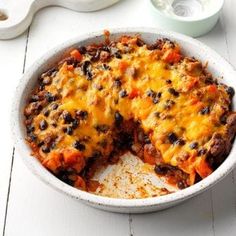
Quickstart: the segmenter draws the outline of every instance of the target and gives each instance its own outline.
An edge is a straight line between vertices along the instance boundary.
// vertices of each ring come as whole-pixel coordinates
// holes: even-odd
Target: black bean
[[[154,115],[156,118],[160,118],[160,112],[155,112]]]
[[[169,79],[167,80],[166,81],[167,84],[171,84],[173,82]]]
[[[168,92],[176,97],[178,97],[179,96],[179,92],[177,91],[173,88],[168,88]]]
[[[187,187],[187,183],[186,185],[185,181],[181,180],[177,182],[177,185],[179,189],[183,189]]]
[[[227,90],[227,92],[231,98],[235,95],[235,91],[234,88],[231,87],[227,87],[226,92]]]
[[[118,88],[121,87],[122,83],[121,83],[120,79],[115,79],[114,82],[114,86]]]
[[[79,121],[76,119],[74,119],[72,123],[72,128],[75,129],[79,126]]]
[[[87,74],[87,80],[92,80],[93,75],[91,71],[88,71]]]
[[[70,174],[72,174],[67,171],[69,170],[60,170],[58,174],[57,172],[57,176],[56,174],[57,178],[58,178],[65,183],[70,185],[73,186],[74,182],[75,181],[72,181],[69,177]]]
[[[123,117],[117,110],[114,115],[115,118],[115,122],[116,126],[120,126],[123,121]]]
[[[56,96],[51,94],[52,93],[48,92],[45,94],[45,97],[48,102],[52,102],[56,100]]]
[[[202,148],[198,150],[198,156],[202,156],[202,155],[206,154],[207,150],[204,148]]]
[[[63,118],[65,123],[68,124],[72,122],[74,121],[72,120],[74,120],[69,112],[65,111],[63,113]]]
[[[37,95],[32,95],[30,99],[30,102],[35,102],[39,101],[39,96]]]
[[[156,92],[155,92],[151,89],[149,89],[146,93],[148,97],[155,97],[156,96]]]
[[[27,125],[26,127],[27,133],[29,133],[34,132],[35,128],[33,125]]]
[[[152,98],[152,102],[155,104],[157,104],[159,101],[160,96],[161,98],[162,93],[160,92],[157,93],[151,89],[149,89],[146,93],[148,97],[151,97]]]
[[[151,142],[151,141],[148,135],[144,135],[144,143],[146,144],[150,144]]]
[[[160,101],[158,97],[157,96],[153,98],[152,101],[154,104],[160,103],[158,102]]]
[[[48,146],[44,145],[43,145],[41,149],[44,153],[49,153],[50,152],[50,148]]]
[[[161,98],[162,94],[162,92],[158,92],[156,96],[159,98]]]
[[[91,62],[87,60],[88,61],[84,61],[81,67],[81,68],[83,72],[85,76],[86,74],[87,80],[91,80],[93,75],[92,74],[91,70],[92,70]]]
[[[54,105],[53,103],[51,107],[54,111],[55,110],[58,108],[58,104],[57,103],[54,103]]]
[[[76,117],[82,120],[83,120],[87,119],[88,115],[88,112],[85,110],[79,110],[77,111],[76,112]]]
[[[106,64],[103,64],[103,69],[106,70],[111,70],[111,67]]]
[[[45,110],[47,111],[43,111],[45,112],[43,113],[45,117],[48,117],[50,113],[50,111],[49,110]]]
[[[34,133],[29,133],[28,136],[29,137],[31,141],[36,141],[37,137]]]
[[[78,49],[81,54],[85,54],[87,51],[85,46],[80,46]]]
[[[154,170],[157,174],[162,175],[168,174],[166,173],[170,170],[169,165],[165,164],[158,164],[160,165],[155,165]]]
[[[189,145],[190,149],[197,149],[198,147],[198,142],[193,142]]]
[[[77,141],[74,142],[73,146],[80,151],[84,151],[86,147],[85,146],[85,145],[81,143],[81,142],[77,140]]]
[[[200,109],[200,114],[203,115],[209,114],[210,112],[210,108],[208,107],[203,108],[201,111]]]
[[[63,128],[63,130],[66,134],[71,135],[73,134],[73,130],[71,126],[67,126],[66,128]]]
[[[177,135],[175,133],[171,132],[172,133],[169,133],[167,137],[168,137],[169,142],[172,144],[174,144],[178,139]]]
[[[48,125],[47,121],[46,120],[42,120],[39,124],[40,131],[41,130],[43,130],[47,129]]]
[[[72,127],[68,126],[66,129],[66,133],[69,135],[72,135],[73,134],[73,130]]]
[[[37,146],[40,147],[43,145],[44,145],[44,141],[42,141],[38,143]]]
[[[121,90],[119,94],[121,98],[127,97],[128,96],[127,91],[123,89],[124,90]]]
[[[181,139],[178,139],[175,143],[176,145],[180,145],[181,146],[185,145],[185,140],[184,140],[180,138]]]
[[[226,124],[227,119],[227,115],[225,114],[223,114],[220,118],[220,123],[222,124]]]
[[[121,53],[120,52],[116,52],[114,55],[116,58],[121,59],[122,57]]]

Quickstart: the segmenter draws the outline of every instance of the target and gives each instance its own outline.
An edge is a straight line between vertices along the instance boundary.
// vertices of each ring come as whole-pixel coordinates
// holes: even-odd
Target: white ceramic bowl
[[[43,167],[37,159],[30,156],[31,149],[26,144],[24,139],[26,135],[23,123],[24,118],[23,114],[23,110],[26,100],[37,82],[37,77],[55,63],[62,58],[65,52],[74,47],[104,40],[103,32],[97,32],[77,37],[62,44],[53,49],[34,63],[21,79],[16,92],[12,112],[13,122],[12,120],[13,135],[16,147],[28,167],[31,171],[48,185],[61,192],[73,198],[81,201],[94,207],[109,211],[127,213],[142,213],[160,210],[177,204],[196,195],[212,186],[228,174],[229,174],[236,164],[236,147],[234,143],[230,154],[220,167],[209,176],[203,180],[196,184],[183,190],[165,196],[142,199],[118,199],[103,197],[81,191],[66,184],[55,177]],[[184,53],[189,55],[194,56],[204,62],[209,62],[208,70],[215,76],[224,78],[223,82],[236,89],[235,83],[236,73],[229,63],[211,49],[198,41],[186,36],[176,33],[154,29],[144,28],[139,28],[131,29],[119,29],[111,30],[111,39],[115,39],[121,35],[126,34],[132,35],[137,33],[141,35],[144,40],[149,43],[153,42],[158,38],[168,38],[178,42],[182,47]],[[235,105],[235,97],[233,102]]]
[[[215,8],[210,9],[210,11],[206,14],[201,14],[201,12],[195,16],[194,17],[188,16],[189,17],[184,16],[172,15],[166,14],[159,10],[155,5],[155,0],[150,0],[150,6],[153,13],[153,15],[156,19],[156,23],[161,27],[163,27],[166,29],[172,30],[194,37],[198,37],[207,33],[215,26],[219,18],[221,10],[222,10],[224,2],[224,0],[218,0],[214,3],[215,7]],[[196,9],[194,2],[198,2],[197,0],[193,1],[183,0],[178,0],[178,1],[182,7],[182,11],[190,7],[194,8],[192,10]]]

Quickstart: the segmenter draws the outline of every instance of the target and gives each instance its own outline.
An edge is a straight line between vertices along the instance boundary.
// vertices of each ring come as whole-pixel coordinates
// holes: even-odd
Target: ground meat
[[[210,147],[208,155],[210,155],[214,160],[214,164],[220,164],[224,159],[224,157],[227,152],[226,146],[226,142],[224,138],[220,135],[222,134],[215,133],[212,138],[212,142]]]
[[[148,157],[146,156],[149,156],[153,158],[154,158],[155,162],[155,164],[158,164],[162,162],[162,156],[160,151],[151,144],[145,144],[144,147],[144,159]]]
[[[228,141],[229,145],[228,143],[229,146],[232,141],[233,141],[236,131],[236,113],[231,113],[233,114],[229,115],[226,121],[227,125],[227,133],[229,137],[228,139],[229,143]],[[231,147],[228,148],[228,149],[229,150]]]
[[[188,75],[195,76],[199,75],[202,71],[203,70],[201,62],[197,61],[198,60],[191,59],[191,60],[189,59],[186,67],[186,71]]]
[[[227,132],[225,137],[224,138],[221,134],[217,133],[213,135],[212,140],[209,151],[208,151],[207,155],[207,159],[210,165],[215,169],[223,162],[225,158],[229,153],[231,149],[233,140],[236,132],[236,113],[232,113],[234,114],[229,115],[226,122],[227,123],[226,128],[227,126]]]

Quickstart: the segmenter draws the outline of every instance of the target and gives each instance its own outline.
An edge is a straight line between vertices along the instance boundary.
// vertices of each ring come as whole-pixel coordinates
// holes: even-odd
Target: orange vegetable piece
[[[156,160],[155,157],[149,154],[145,148],[144,151],[144,162],[149,164],[154,165],[156,164]]]
[[[217,92],[217,88],[215,84],[211,85],[208,86],[208,90],[211,94],[212,92],[213,94]]]
[[[205,159],[202,159],[199,163],[195,168],[197,173],[202,177],[200,178],[204,178],[211,174],[213,172],[209,165],[206,161]]]
[[[132,99],[138,96],[139,96],[139,90],[136,88],[132,89],[132,90],[129,94],[129,98]]]
[[[53,152],[49,153],[46,159],[44,159],[42,163],[45,167],[53,172],[57,172],[55,171],[61,166],[62,154],[57,152]]]
[[[63,158],[65,163],[69,165],[71,165],[77,163],[77,160],[81,158],[82,156],[80,152],[76,150],[70,149],[65,149],[63,152]]]
[[[71,51],[70,54],[72,57],[79,61],[81,61],[82,60],[82,56],[80,52],[78,51],[80,50],[75,49]]]
[[[197,86],[198,82],[199,84],[199,79],[194,77],[192,77],[192,78],[186,85],[187,91],[191,90],[192,89],[196,86]]]
[[[168,50],[164,53],[163,58],[164,61],[168,63],[176,63],[180,61],[181,57],[181,56],[178,50],[175,50],[172,49]]]
[[[89,180],[87,184],[88,191],[93,192],[95,192],[98,187],[99,187],[100,183],[98,181],[94,180]]]
[[[128,63],[125,61],[121,61],[119,64],[119,68],[121,72],[125,72],[128,67]]]
[[[75,187],[82,190],[86,191],[86,184],[83,178],[79,176],[77,176],[77,180],[75,181],[74,186]]]
[[[68,65],[67,68],[68,70],[72,71],[74,69],[73,65]]]

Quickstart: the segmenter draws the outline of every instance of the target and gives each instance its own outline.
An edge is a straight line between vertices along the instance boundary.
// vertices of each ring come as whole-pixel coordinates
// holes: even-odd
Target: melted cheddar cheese
[[[39,87],[37,87],[25,109],[26,123],[28,135],[27,139],[33,150],[33,155],[37,156],[44,166],[55,174],[67,172],[67,181],[76,187],[86,189],[87,180],[83,173],[92,157],[105,161],[109,159],[117,145],[117,134],[123,130],[122,123],[131,122],[137,124],[150,141],[148,141],[155,149],[159,156],[158,160],[151,155],[141,154],[140,158],[155,165],[162,164],[168,164],[185,175],[185,186],[194,184],[197,175],[205,179],[213,170],[207,160],[207,155],[212,143],[212,137],[216,134],[224,136],[227,131],[227,126],[222,120],[223,116],[229,113],[231,99],[226,86],[217,82],[196,59],[187,57],[182,54],[178,45],[167,40],[160,40],[152,47],[142,43],[139,37],[131,37],[125,36],[116,42],[111,42],[107,45],[90,45],[84,50],[72,50],[71,57],[59,63],[56,68],[42,75],[39,80]],[[132,129],[131,136],[135,136],[136,129]],[[131,144],[135,143],[134,137]]]

